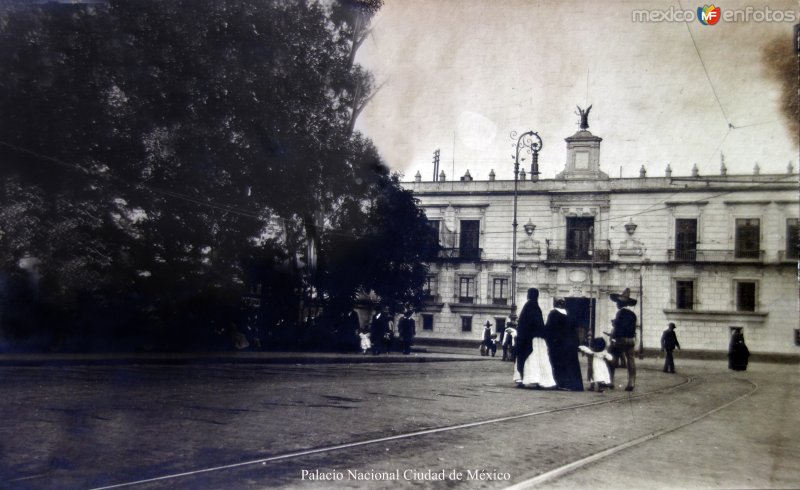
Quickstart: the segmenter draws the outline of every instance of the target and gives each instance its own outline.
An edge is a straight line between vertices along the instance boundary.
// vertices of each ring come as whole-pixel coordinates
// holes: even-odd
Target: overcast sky
[[[790,12],[798,20],[790,22],[733,22],[720,21],[714,26],[697,22],[634,22],[633,10],[696,11],[700,3],[658,1],[412,0],[388,0],[373,22],[373,35],[359,51],[359,61],[374,74],[380,89],[358,121],[358,128],[373,140],[390,167],[404,172],[407,181],[419,170],[426,181],[432,179],[432,153],[441,148],[441,167],[450,179],[469,170],[474,179],[485,180],[492,168],[500,179],[513,179],[513,144],[510,132],[538,131],[545,143],[539,163],[545,179],[564,169],[566,155],[564,138],[578,131],[577,105],[592,105],[589,122],[592,133],[602,138],[601,169],[613,176],[635,177],[644,163],[650,176],[662,176],[669,162],[674,176],[689,175],[695,162],[704,175],[720,173],[720,152],[724,153],[729,173],[751,173],[757,161],[763,173],[784,173],[790,161],[798,169],[798,144],[781,113],[781,85],[769,75],[762,51],[778,37],[791,44],[793,24],[800,22],[800,1],[719,2],[722,11],[744,10],[750,5],[759,17],[778,10]]]

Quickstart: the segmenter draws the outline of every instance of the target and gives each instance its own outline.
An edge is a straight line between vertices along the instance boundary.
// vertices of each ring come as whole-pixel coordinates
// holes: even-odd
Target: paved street
[[[245,362],[176,365],[151,363],[110,365],[2,366],[0,372],[2,451],[0,466],[3,488],[93,488],[129,484],[119,488],[259,488],[269,487],[347,488],[425,487],[504,488],[513,485],[568,488],[582,487],[723,488],[795,488],[800,486],[800,430],[798,426],[800,374],[797,365],[755,363],[744,373],[730,372],[722,361],[677,360],[678,375],[660,373],[657,359],[644,359],[635,393],[616,390],[605,393],[519,390],[511,382],[511,364],[463,351],[461,355],[420,354],[395,360],[415,362],[350,363],[371,358],[336,356],[337,363],[306,364],[301,356],[286,359],[292,364]]]

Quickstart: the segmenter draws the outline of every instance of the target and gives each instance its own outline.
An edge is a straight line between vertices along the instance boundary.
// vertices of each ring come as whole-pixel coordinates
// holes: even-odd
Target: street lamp
[[[520,135],[517,140],[515,151],[513,209],[512,234],[512,260],[511,267],[512,271],[511,294],[511,311],[509,317],[512,324],[515,324],[517,319],[516,310],[516,296],[517,250],[517,242],[516,238],[518,222],[517,221],[517,210],[520,152],[523,148],[531,153],[532,159],[531,169],[530,173],[532,181],[536,181],[540,172],[538,168],[538,155],[543,146],[541,137],[535,131],[529,131]],[[517,137],[516,130],[510,134],[512,139]]]

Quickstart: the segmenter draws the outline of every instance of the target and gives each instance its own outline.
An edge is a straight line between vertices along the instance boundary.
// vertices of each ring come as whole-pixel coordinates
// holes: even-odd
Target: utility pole
[[[594,230],[594,226],[589,228],[590,241],[591,259],[589,279],[589,324],[586,341],[587,345],[591,347],[595,333],[594,329],[595,325],[594,318],[595,313],[594,300],[594,293],[593,278],[595,262],[595,251]],[[587,381],[591,381],[594,379],[592,362],[588,362],[587,373]]]
[[[639,286],[640,296],[639,300],[640,312],[639,316],[640,324],[639,347],[639,356],[638,356],[640,360],[644,358],[643,337],[643,327],[644,323],[643,308],[644,297],[643,288],[643,278],[644,266],[640,269],[639,278]]]

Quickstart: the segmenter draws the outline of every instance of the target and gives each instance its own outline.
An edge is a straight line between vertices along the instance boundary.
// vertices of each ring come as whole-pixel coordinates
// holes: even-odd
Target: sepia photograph
[[[0,0],[0,489],[462,489],[800,489],[800,78],[800,4],[795,0],[727,0],[718,4],[657,0]]]

